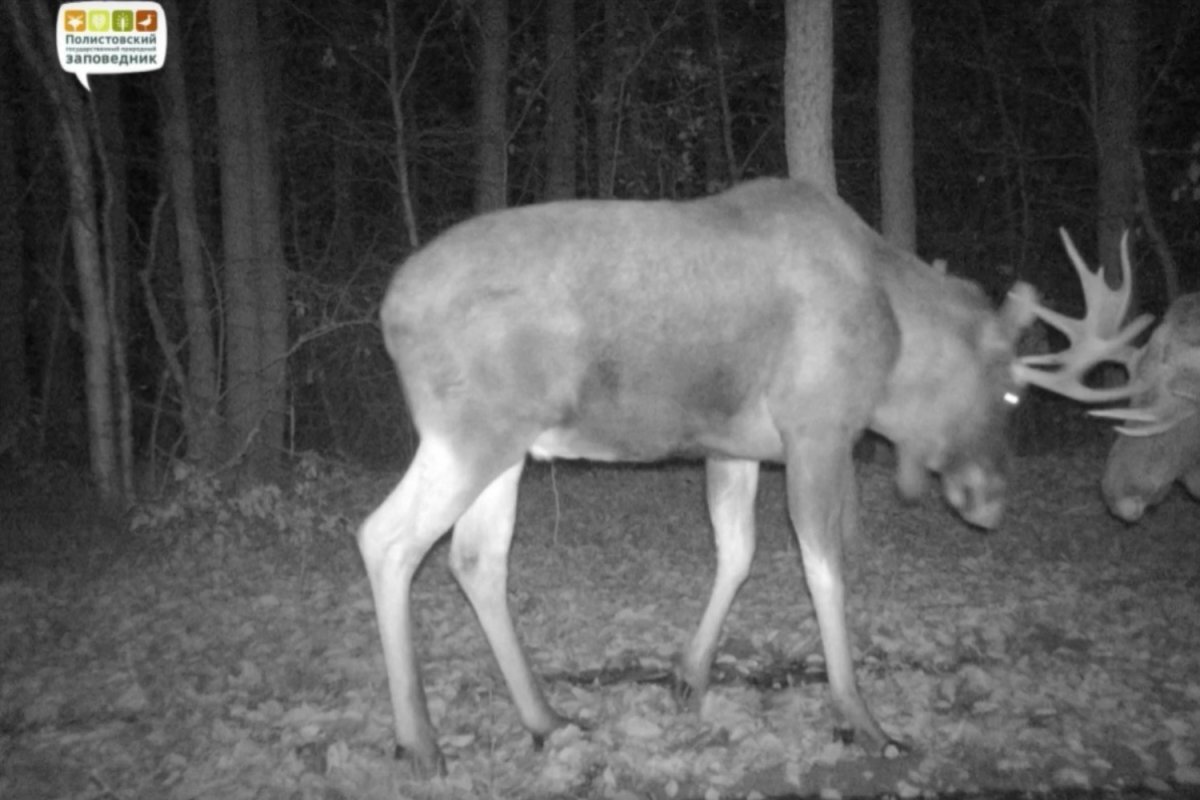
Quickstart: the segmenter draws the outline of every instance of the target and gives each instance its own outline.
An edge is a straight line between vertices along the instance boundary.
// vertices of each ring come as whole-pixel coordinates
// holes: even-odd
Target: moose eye
[[[1020,397],[1018,393],[1011,391],[1006,391],[1003,396],[1004,402],[1011,406],[1015,407],[1020,404]]]

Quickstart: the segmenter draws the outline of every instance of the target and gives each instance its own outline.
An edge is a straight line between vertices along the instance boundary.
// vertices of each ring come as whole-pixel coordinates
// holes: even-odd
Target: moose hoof
[[[698,711],[700,707],[704,693],[704,689],[698,688],[677,673],[672,678],[670,685],[672,697],[678,709],[683,712]]]
[[[855,729],[851,727],[846,727],[838,726],[833,729],[833,742],[848,746],[854,744],[855,740]]]
[[[421,753],[414,749],[410,750],[397,743],[394,752],[394,758],[398,761],[404,761],[409,764],[415,778],[419,780],[428,780],[438,777],[446,777],[447,771],[444,756],[436,746],[429,752]]]
[[[531,731],[532,743],[535,752],[541,752],[544,748],[546,739],[556,731],[569,726],[573,726],[582,731],[587,731],[592,728],[589,724],[578,720],[555,714],[555,723],[543,731]]]
[[[878,752],[878,756],[887,760],[896,759],[908,753],[909,748],[893,739],[888,738],[883,743]],[[838,726],[833,729],[833,741],[848,746],[855,743],[856,732],[854,728]]]

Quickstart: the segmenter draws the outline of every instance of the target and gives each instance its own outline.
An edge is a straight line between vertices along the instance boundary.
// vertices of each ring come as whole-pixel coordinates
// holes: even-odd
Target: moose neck
[[[971,404],[987,404],[991,398],[976,397],[974,377],[992,361],[1002,365],[1004,352],[983,353],[984,327],[997,325],[995,312],[981,291],[971,283],[946,275],[908,254],[879,241],[875,260],[881,281],[898,324],[901,339],[899,356],[889,379],[883,402],[876,409],[869,427],[895,444],[901,471],[901,489],[911,494],[921,490],[925,469],[940,469],[951,439],[957,433],[946,429],[945,420],[972,416]]]

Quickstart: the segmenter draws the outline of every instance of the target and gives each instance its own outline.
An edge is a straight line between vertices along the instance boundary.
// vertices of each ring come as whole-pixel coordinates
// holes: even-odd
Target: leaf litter
[[[328,465],[310,466],[287,492],[186,487],[136,515],[130,530],[71,547],[10,547],[0,580],[0,798],[386,798],[512,797],[678,798],[916,796],[960,793],[1145,791],[1162,794],[1200,791],[1200,507],[1178,494],[1140,526],[1127,528],[1106,516],[1095,488],[1103,454],[1085,451],[1073,456],[1021,459],[1006,524],[989,535],[964,527],[937,499],[902,507],[883,466],[862,468],[863,535],[848,545],[849,622],[862,692],[883,726],[913,751],[889,762],[834,741],[827,687],[820,683],[820,641],[786,519],[781,472],[765,473],[759,499],[759,543],[752,574],[727,620],[710,690],[696,713],[678,711],[668,686],[672,665],[700,617],[716,565],[698,465],[622,469],[589,465],[530,466],[524,480],[510,575],[510,605],[533,665],[554,707],[579,723],[557,731],[538,752],[519,722],[477,622],[446,567],[444,541],[428,558],[413,586],[420,655],[430,709],[450,771],[445,779],[417,783],[392,756],[391,716],[370,593],[353,541],[354,526],[388,490],[388,480]],[[27,535],[39,522],[32,512],[20,521]]]

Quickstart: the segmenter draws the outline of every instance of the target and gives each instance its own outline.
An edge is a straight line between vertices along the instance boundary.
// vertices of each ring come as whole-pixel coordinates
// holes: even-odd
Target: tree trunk
[[[121,116],[120,88],[125,76],[94,76],[91,80],[93,102],[95,106],[99,140],[103,162],[104,186],[102,213],[106,259],[111,261],[115,269],[112,288],[118,324],[121,330],[127,329],[131,296],[129,231],[127,150]]]
[[[596,193],[598,197],[609,198],[614,195],[616,166],[616,122],[620,109],[620,80],[619,63],[617,58],[619,30],[619,0],[603,0],[602,6],[604,39],[602,48],[601,83],[599,94],[595,101],[596,155]]]
[[[786,40],[784,83],[785,142],[790,177],[808,179],[832,194],[837,192],[836,175],[833,153],[832,107],[833,103],[833,0],[785,0]],[[869,461],[874,458],[874,440],[870,433],[856,443],[854,455],[857,460]]]
[[[117,425],[118,460],[123,498],[134,499],[132,401],[129,383],[128,360],[124,333],[128,328],[130,297],[130,262],[128,224],[128,172],[121,112],[119,84],[101,79],[97,81],[92,96],[92,115],[96,124],[87,128],[95,137],[95,151],[103,188],[100,218],[106,309],[110,334],[113,390]]]
[[[916,205],[913,158],[912,20],[909,0],[879,0],[879,66],[878,99],[881,212],[881,229],[885,238],[895,245],[909,252],[916,252]]]
[[[479,0],[480,60],[476,101],[477,115],[477,168],[475,196],[476,211],[481,212],[502,208],[507,205],[507,132],[508,0]]]
[[[547,4],[548,22],[548,92],[546,136],[547,169],[545,199],[572,199],[576,193],[576,128],[575,103],[577,91],[574,0],[553,0]]]
[[[69,230],[83,316],[82,328],[90,467],[100,501],[110,509],[121,509],[125,503],[119,463],[114,386],[113,335],[102,251],[100,219],[96,207],[96,186],[92,165],[93,151],[83,105],[67,74],[57,68],[53,38],[54,22],[43,4],[30,4],[23,11],[16,0],[5,0],[20,53],[40,80],[56,111],[56,129],[63,151],[70,210]]]
[[[396,0],[387,0],[388,44],[388,88],[394,128],[393,144],[395,156],[398,193],[410,247],[413,251],[421,245],[409,173],[409,163],[406,128],[409,117],[405,112],[404,92],[419,54],[419,41],[414,50],[408,73],[401,77],[399,65],[399,49]],[[346,148],[338,145],[337,152],[344,152]],[[345,74],[345,70],[339,70],[339,75]]]
[[[114,508],[123,506],[121,472],[118,462],[118,444],[112,368],[112,338],[101,248],[99,217],[95,204],[96,190],[92,168],[92,150],[79,101],[68,90],[62,92],[66,107],[60,107],[59,136],[63,144],[71,211],[69,227],[83,313],[83,330],[85,381],[88,413],[89,451],[92,475],[103,503]]]
[[[26,373],[24,272],[23,239],[20,218],[21,195],[17,162],[16,96],[11,80],[0,81],[0,409],[4,410],[0,423],[0,460],[8,453],[20,457],[22,427],[29,413],[31,393]],[[12,64],[14,58],[9,37],[0,35],[0,62]]]
[[[1137,211],[1156,254],[1161,264],[1165,294],[1165,305],[1170,306],[1180,296],[1179,267],[1151,206],[1146,184],[1146,177],[1140,151],[1134,150],[1135,179],[1137,192]]]
[[[254,157],[266,166],[255,190],[256,220],[255,240],[263,267],[260,284],[259,337],[260,384],[267,399],[268,416],[264,420],[260,447],[252,456],[257,464],[274,469],[288,446],[287,437],[291,428],[287,376],[289,304],[287,281],[288,266],[284,256],[282,215],[280,198],[281,168],[275,145],[278,139],[272,125],[284,97],[283,46],[290,34],[285,25],[282,0],[263,0],[264,35],[256,31],[247,44],[263,55],[258,67],[262,75],[263,100],[252,103],[249,109]],[[241,9],[252,5],[244,2],[232,4]]]
[[[161,72],[163,118],[161,130],[177,237],[184,313],[188,334],[186,345],[187,367],[180,386],[188,460],[203,465],[215,464],[220,454],[220,420],[218,412],[219,377],[208,280],[204,257],[205,245],[196,204],[194,157],[182,48],[183,38],[178,36],[173,43],[174,57],[167,59]],[[163,4],[173,30],[182,30],[181,20],[175,0],[166,0]]]
[[[31,304],[28,308],[30,360],[36,371],[32,378],[33,408],[37,430],[31,448],[34,459],[70,457],[87,452],[86,401],[80,362],[72,333],[82,326],[76,316],[65,233],[69,214],[63,190],[47,181],[29,182],[24,194],[22,216],[25,245],[30,261],[28,292]],[[22,141],[41,157],[52,158],[51,151],[61,147],[57,140],[45,143],[46,131],[55,131],[57,110],[51,103],[39,103],[29,107],[26,117],[15,117],[23,127]]]
[[[787,32],[784,76],[786,143],[789,174],[795,178],[805,178],[832,192],[836,192],[836,178],[833,154],[832,106],[833,94],[833,13],[832,0],[786,0],[785,17]]]
[[[1120,280],[1120,237],[1133,224],[1136,212],[1136,187],[1134,158],[1137,144],[1138,88],[1137,25],[1136,0],[1099,0],[1095,7],[1099,72],[1094,78],[1097,82],[1094,116],[1098,163],[1097,253],[1110,285],[1117,285]]]
[[[340,63],[328,71],[333,87],[331,100],[333,104],[332,118],[328,123],[332,129],[327,137],[328,157],[332,165],[328,191],[332,205],[332,218],[329,231],[328,258],[333,264],[351,264],[357,242],[353,181],[355,151],[346,145],[350,126],[346,123],[354,118],[350,88],[350,78],[353,74],[348,64]],[[397,140],[403,142],[402,119],[394,119]],[[390,16],[396,0],[389,0],[387,7]],[[393,107],[399,100],[393,96]],[[345,130],[336,129],[345,124]],[[409,243],[415,250],[415,244]]]
[[[284,442],[287,303],[278,196],[268,120],[265,84],[255,7],[236,0],[211,0],[210,17],[213,31],[221,184],[222,236],[224,242],[227,379],[226,420],[234,457],[240,458],[253,477],[267,477],[273,471]]]
[[[705,46],[701,52],[707,52],[709,61],[713,66],[714,78],[707,91],[709,110],[705,134],[706,142],[706,177],[710,190],[717,186],[727,186],[741,179],[734,151],[732,132],[732,121],[726,77],[724,54],[721,39],[720,10],[718,0],[704,0],[704,34]]]

